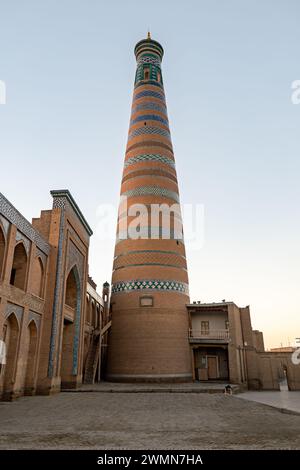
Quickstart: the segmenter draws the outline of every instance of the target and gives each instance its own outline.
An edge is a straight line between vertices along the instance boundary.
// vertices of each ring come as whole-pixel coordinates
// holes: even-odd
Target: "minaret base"
[[[186,308],[175,309],[161,308],[137,308],[135,309],[121,310],[113,312],[113,328],[109,339],[107,375],[105,380],[117,382],[144,382],[161,383],[188,382],[192,381],[191,360],[188,338],[188,320]]]

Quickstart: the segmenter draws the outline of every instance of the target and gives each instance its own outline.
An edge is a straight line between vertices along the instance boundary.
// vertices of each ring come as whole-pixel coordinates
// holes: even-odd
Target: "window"
[[[160,72],[157,72],[157,80],[160,84],[161,80],[161,76]]]
[[[209,335],[209,321],[201,321],[201,334],[204,335]]]
[[[229,328],[229,322],[227,319],[225,322],[225,329],[228,330]]]
[[[153,305],[153,297],[149,296],[145,297],[141,297],[140,300],[140,306],[148,307],[152,307]]]

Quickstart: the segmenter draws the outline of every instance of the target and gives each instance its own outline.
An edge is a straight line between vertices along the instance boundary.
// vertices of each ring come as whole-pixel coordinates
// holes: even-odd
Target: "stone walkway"
[[[300,415],[300,392],[296,391],[291,392],[287,391],[257,391],[259,392],[252,391],[248,391],[241,394],[237,395],[237,397],[243,399],[258,402],[279,409],[283,412],[291,412],[296,413]]]
[[[14,402],[0,402],[0,449],[7,449],[147,449],[151,450],[168,449],[300,449],[300,416],[282,413],[280,411],[256,402],[217,393],[104,393],[87,392],[83,393],[62,393],[52,396],[23,397]]]

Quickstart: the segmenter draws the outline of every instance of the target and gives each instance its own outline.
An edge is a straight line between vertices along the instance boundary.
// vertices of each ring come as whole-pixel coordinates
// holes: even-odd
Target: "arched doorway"
[[[28,346],[27,361],[25,375],[25,387],[24,385],[26,395],[32,395],[34,389],[35,377],[36,353],[37,355],[37,328],[34,320],[31,320],[27,328],[27,342]]]
[[[27,256],[25,248],[23,243],[18,243],[15,248],[14,253],[12,269],[11,271],[10,284],[20,289],[25,290],[26,283],[27,265]]]
[[[0,224],[0,279],[1,279],[3,268],[4,261],[5,249],[6,243],[4,233]]]
[[[71,316],[64,315],[63,334],[61,356],[61,388],[68,388],[74,386],[74,378],[77,374],[77,366],[79,334],[81,304],[80,281],[77,268],[75,265],[70,271],[66,281],[65,294],[65,304],[68,312]]]
[[[6,363],[4,371],[4,392],[11,392],[14,380],[14,376],[16,364],[18,344],[19,334],[19,326],[18,321],[14,313],[11,313],[6,320],[4,324],[3,338],[6,345],[6,349],[7,353],[6,358]]]

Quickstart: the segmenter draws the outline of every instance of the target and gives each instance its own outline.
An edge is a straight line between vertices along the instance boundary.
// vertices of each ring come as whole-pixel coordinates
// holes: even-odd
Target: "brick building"
[[[82,381],[84,372],[87,381],[93,381],[100,376],[101,366],[100,353],[105,345],[107,333],[102,332],[108,320],[108,305],[109,297],[106,286],[105,302],[96,292],[96,286],[88,276],[88,260],[89,240],[92,232],[76,203],[68,191],[51,191],[53,199],[53,206],[51,210],[42,211],[40,217],[32,220],[31,225],[4,196],[0,193],[0,340],[4,341],[6,352],[6,364],[1,364],[0,377],[0,397],[5,398],[13,398],[25,394],[49,394],[64,388],[77,387]]]
[[[279,390],[281,381],[286,377],[289,390],[300,390],[300,366],[292,363],[292,349],[276,351],[265,351],[262,332],[252,328],[249,306],[242,308],[231,302],[224,302],[218,303],[203,303],[197,302],[187,305],[190,323],[189,336],[193,376],[193,380],[206,381],[227,381],[231,383],[240,385],[243,389],[266,390]]]

